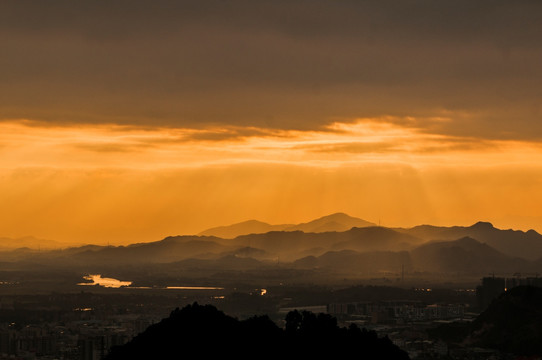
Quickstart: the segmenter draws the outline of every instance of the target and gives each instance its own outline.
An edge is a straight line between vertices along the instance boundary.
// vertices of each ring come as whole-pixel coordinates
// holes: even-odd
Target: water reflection
[[[223,290],[223,288],[219,287],[211,287],[193,286],[167,286],[166,289],[170,289],[175,290],[175,289],[182,290]]]
[[[94,285],[98,285],[109,288],[117,288],[129,286],[133,283],[130,281],[122,281],[112,278],[102,278],[100,274],[91,274],[82,277],[86,280],[93,281],[89,283],[80,283],[76,284],[85,286],[88,285],[92,286]]]
[[[97,285],[109,288],[117,288],[126,287],[132,289],[155,289],[178,290],[223,290],[224,288],[220,287],[198,286],[167,286],[163,287],[149,286],[131,286],[132,281],[121,281],[117,279],[111,278],[104,278],[99,274],[90,274],[82,277],[86,280],[93,281],[89,282],[79,283],[76,285],[91,286]]]

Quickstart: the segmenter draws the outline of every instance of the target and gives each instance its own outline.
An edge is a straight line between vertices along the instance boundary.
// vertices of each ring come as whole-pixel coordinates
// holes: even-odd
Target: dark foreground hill
[[[519,355],[542,355],[542,287],[521,286],[510,289],[492,302],[489,306],[472,324],[472,331],[467,341],[480,346],[498,349],[502,351]]]
[[[520,356],[542,356],[542,288],[529,286],[518,286],[503,293],[491,303],[487,309],[483,312],[471,323],[446,324],[432,331],[435,337],[467,347],[479,347],[495,349],[503,352]]]
[[[167,359],[231,357],[238,359],[258,358],[271,359],[316,358],[330,358],[353,357],[367,359],[409,359],[407,353],[398,348],[387,337],[379,338],[374,331],[361,330],[355,325],[348,328],[339,328],[335,319],[328,315],[294,311],[287,314],[285,328],[280,328],[266,316],[259,316],[240,321],[227,315],[210,305],[201,306],[195,303],[182,308],[174,310],[169,317],[156,324],[152,325],[125,345],[112,348],[111,352],[107,355],[106,360],[129,359]]]

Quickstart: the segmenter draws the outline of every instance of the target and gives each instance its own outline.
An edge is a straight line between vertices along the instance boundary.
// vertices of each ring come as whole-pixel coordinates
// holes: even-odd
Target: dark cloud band
[[[0,6],[0,79],[0,117],[91,123],[101,122],[198,127],[211,124],[283,129],[318,129],[333,120],[386,115],[424,117],[439,116],[445,111],[452,120],[446,124],[420,123],[428,131],[461,135],[507,138],[537,138],[541,137],[542,57],[542,4],[538,1],[279,1],[153,1],[29,1],[3,2]]]

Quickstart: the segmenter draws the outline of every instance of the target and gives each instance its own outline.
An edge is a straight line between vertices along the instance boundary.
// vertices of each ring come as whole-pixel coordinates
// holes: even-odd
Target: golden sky
[[[22,120],[0,123],[0,155],[2,159],[0,182],[0,214],[4,236],[16,237],[31,234],[64,241],[105,242],[118,243],[155,240],[170,235],[196,233],[208,227],[255,218],[272,223],[302,222],[340,210],[388,226],[411,226],[424,223],[447,225],[469,225],[479,220],[493,221],[496,226],[526,229],[537,228],[541,218],[542,145],[535,142],[503,140],[486,140],[427,134],[418,129],[399,126],[382,119],[358,119],[348,123],[332,123],[324,130],[306,131],[225,127],[201,129],[121,126],[117,125],[54,126]]]
[[[534,1],[455,1],[451,2],[403,1],[231,1],[166,1],[148,2],[136,0],[107,2],[21,1],[0,4],[0,237],[32,236],[70,242],[123,243],[158,240],[169,235],[197,233],[209,227],[254,219],[274,223],[299,223],[338,211],[387,226],[442,225],[470,225],[483,219],[501,228],[542,230],[542,4]]]

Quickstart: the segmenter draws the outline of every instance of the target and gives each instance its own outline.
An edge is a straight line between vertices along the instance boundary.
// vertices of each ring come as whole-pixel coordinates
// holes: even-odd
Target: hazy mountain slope
[[[77,263],[74,259],[79,253],[99,251],[107,248],[106,246],[92,245],[83,245],[85,246],[74,247],[70,247],[59,249],[40,249],[20,248],[0,251],[0,261],[6,261],[15,262],[26,261],[38,264],[38,263],[47,264],[72,263]]]
[[[311,256],[297,260],[292,264],[297,268],[302,268],[307,269],[320,268],[328,271],[341,272],[352,274],[362,277],[377,274],[392,273],[400,276],[403,269],[408,270],[412,268],[412,262],[409,253],[405,251],[400,252],[382,251],[362,253],[350,250],[344,250],[340,251],[334,251],[328,252],[318,257]]]
[[[241,248],[237,248],[232,251],[228,251],[220,254],[220,256],[234,256],[238,258],[242,258],[263,259],[268,259],[274,257],[267,252],[263,250],[250,247],[243,247]]]
[[[68,245],[65,243],[53,240],[41,239],[30,236],[26,236],[28,237],[14,238],[0,237],[0,250],[10,250],[19,248],[40,249],[48,250],[51,249],[58,249],[67,247]]]
[[[176,236],[153,242],[132,244],[128,246],[102,246],[90,245],[50,251],[20,250],[0,253],[0,261],[19,261],[45,265],[83,267],[91,269],[93,265],[107,266],[124,265],[136,266],[141,264],[168,263],[191,258],[208,259],[216,259],[225,255],[286,263],[310,255],[317,256],[332,250],[355,250],[359,252],[376,251],[394,251],[411,248],[420,241],[410,235],[399,233],[390,229],[379,227],[367,227],[363,228],[355,228],[342,232],[306,233],[299,231],[274,231],[261,234],[244,235],[233,239],[203,236]]]
[[[423,241],[408,234],[402,234],[388,228],[373,226],[375,227],[354,228],[341,234],[342,235],[336,237],[337,241],[330,248],[334,250],[342,250],[346,249],[355,250],[360,252],[385,250],[390,251],[396,251],[409,250]]]
[[[389,229],[378,227],[367,227],[365,228],[354,228],[344,232],[306,233],[299,231],[288,232],[284,231],[240,236],[234,239],[222,239],[215,237],[191,236],[182,236],[170,237],[156,242],[135,244],[128,246],[93,248],[88,250],[70,254],[70,258],[83,262],[108,263],[106,262],[133,263],[171,262],[195,257],[204,258],[215,258],[225,254],[230,254],[243,257],[254,257],[260,259],[276,259],[280,257],[280,261],[293,261],[314,251],[318,255],[331,250],[351,249],[359,251],[394,251],[412,246],[420,240],[407,234],[402,234]]]
[[[337,213],[322,217],[306,223],[302,223],[285,229],[287,231],[319,232],[346,231],[354,227],[362,227],[375,226],[376,224],[358,218],[352,217],[343,213]]]
[[[264,233],[272,231],[281,231],[292,226],[291,224],[277,225],[273,225],[263,222],[255,220],[250,220],[243,222],[234,224],[227,226],[223,226],[215,227],[205,230],[197,235],[204,236],[214,236],[222,238],[229,239],[242,235],[257,233]]]
[[[409,229],[394,229],[394,230],[421,238],[428,241],[433,240],[453,240],[465,237],[470,237],[487,244],[507,255],[521,257],[531,260],[534,260],[542,257],[542,236],[532,229],[526,232],[515,230],[502,230],[495,228],[492,224],[485,222],[480,222],[468,227],[457,226],[449,227],[441,227],[426,225],[417,226]]]
[[[513,258],[503,254],[487,245],[470,238],[464,238],[459,240],[429,243],[422,245],[410,251],[378,251],[360,252],[351,250],[331,251],[319,256],[310,256],[298,259],[292,263],[296,268],[313,269],[319,268],[327,271],[342,272],[364,276],[379,273],[388,273],[399,275],[403,269],[407,272],[423,272],[437,275],[441,274],[475,276],[483,276],[492,272],[503,273],[501,272],[534,271],[537,264],[520,258]]]
[[[425,226],[398,231],[378,226],[355,228],[341,232],[329,232],[307,233],[300,231],[273,231],[261,234],[242,235],[230,240],[211,236],[180,236],[168,237],[160,241],[122,246],[87,246],[47,251],[40,251],[24,249],[0,253],[0,261],[20,262],[26,264],[81,267],[92,270],[94,266],[136,266],[171,263],[186,260],[205,268],[220,270],[220,267],[241,269],[246,265],[247,269],[255,267],[260,262],[274,263],[306,269],[320,268],[338,272],[349,272],[358,276],[383,272],[400,273],[403,267],[405,271],[418,271],[430,274],[458,274],[476,276],[492,273],[539,272],[541,262],[530,261],[502,253],[486,243],[467,237],[458,240],[425,242],[420,237],[440,236],[445,237],[466,231],[476,231],[480,234],[491,233],[524,237],[530,233],[502,231],[483,223],[470,227],[441,228]],[[330,223],[323,221],[314,226]],[[225,260],[232,261],[227,266]]]
[[[217,254],[235,250],[234,247],[225,246],[214,241],[213,237],[180,236],[176,237],[169,237],[163,240],[155,242],[136,244],[128,246],[110,247],[103,248],[99,250],[81,252],[72,256],[80,262],[91,262],[102,263],[113,262],[129,264],[146,263],[164,263],[197,257],[205,257],[211,254]]]
[[[274,231],[292,231],[317,232],[346,231],[354,227],[359,227],[376,226],[373,223],[341,213],[337,213],[325,216],[306,223],[296,224],[289,224],[273,225],[263,222],[255,220],[251,220],[226,226],[221,226],[208,229],[197,235],[214,236],[229,239],[234,238],[238,236],[252,234],[259,234]]]
[[[367,227],[363,228],[353,228],[347,231],[341,232],[309,233],[305,233],[300,231],[286,232],[271,232],[263,234],[254,234],[241,236],[232,240],[231,243],[238,246],[248,246],[258,248],[281,256],[281,260],[293,261],[302,256],[301,254],[314,249],[322,249],[318,255],[330,250],[334,250],[351,249],[359,251],[394,251],[405,248],[412,247],[420,242],[420,240],[410,235],[396,232],[390,229],[379,227]]]
[[[284,231],[240,236],[234,239],[223,239],[215,237],[197,236],[178,236],[166,238],[160,241],[145,243],[140,243],[127,246],[87,246],[47,252],[19,251],[16,258],[12,257],[8,260],[26,259],[41,263],[52,262],[70,264],[123,264],[166,263],[191,258],[199,258],[214,259],[226,255],[233,255],[239,257],[250,257],[262,260],[279,260],[283,262],[290,262],[308,255],[319,255],[332,250],[355,250],[359,252],[376,251],[394,251],[411,248],[421,240],[383,227],[366,227],[364,228],[353,228],[344,232],[306,233],[299,231],[288,232]]]
[[[526,271],[531,269],[535,266],[534,263],[518,258],[508,256],[496,250],[490,246],[468,237],[457,240],[451,241],[434,242],[422,245],[411,251],[411,256],[415,269],[421,271],[427,271],[437,273],[451,273],[475,275],[485,275],[494,272],[509,272]]]

